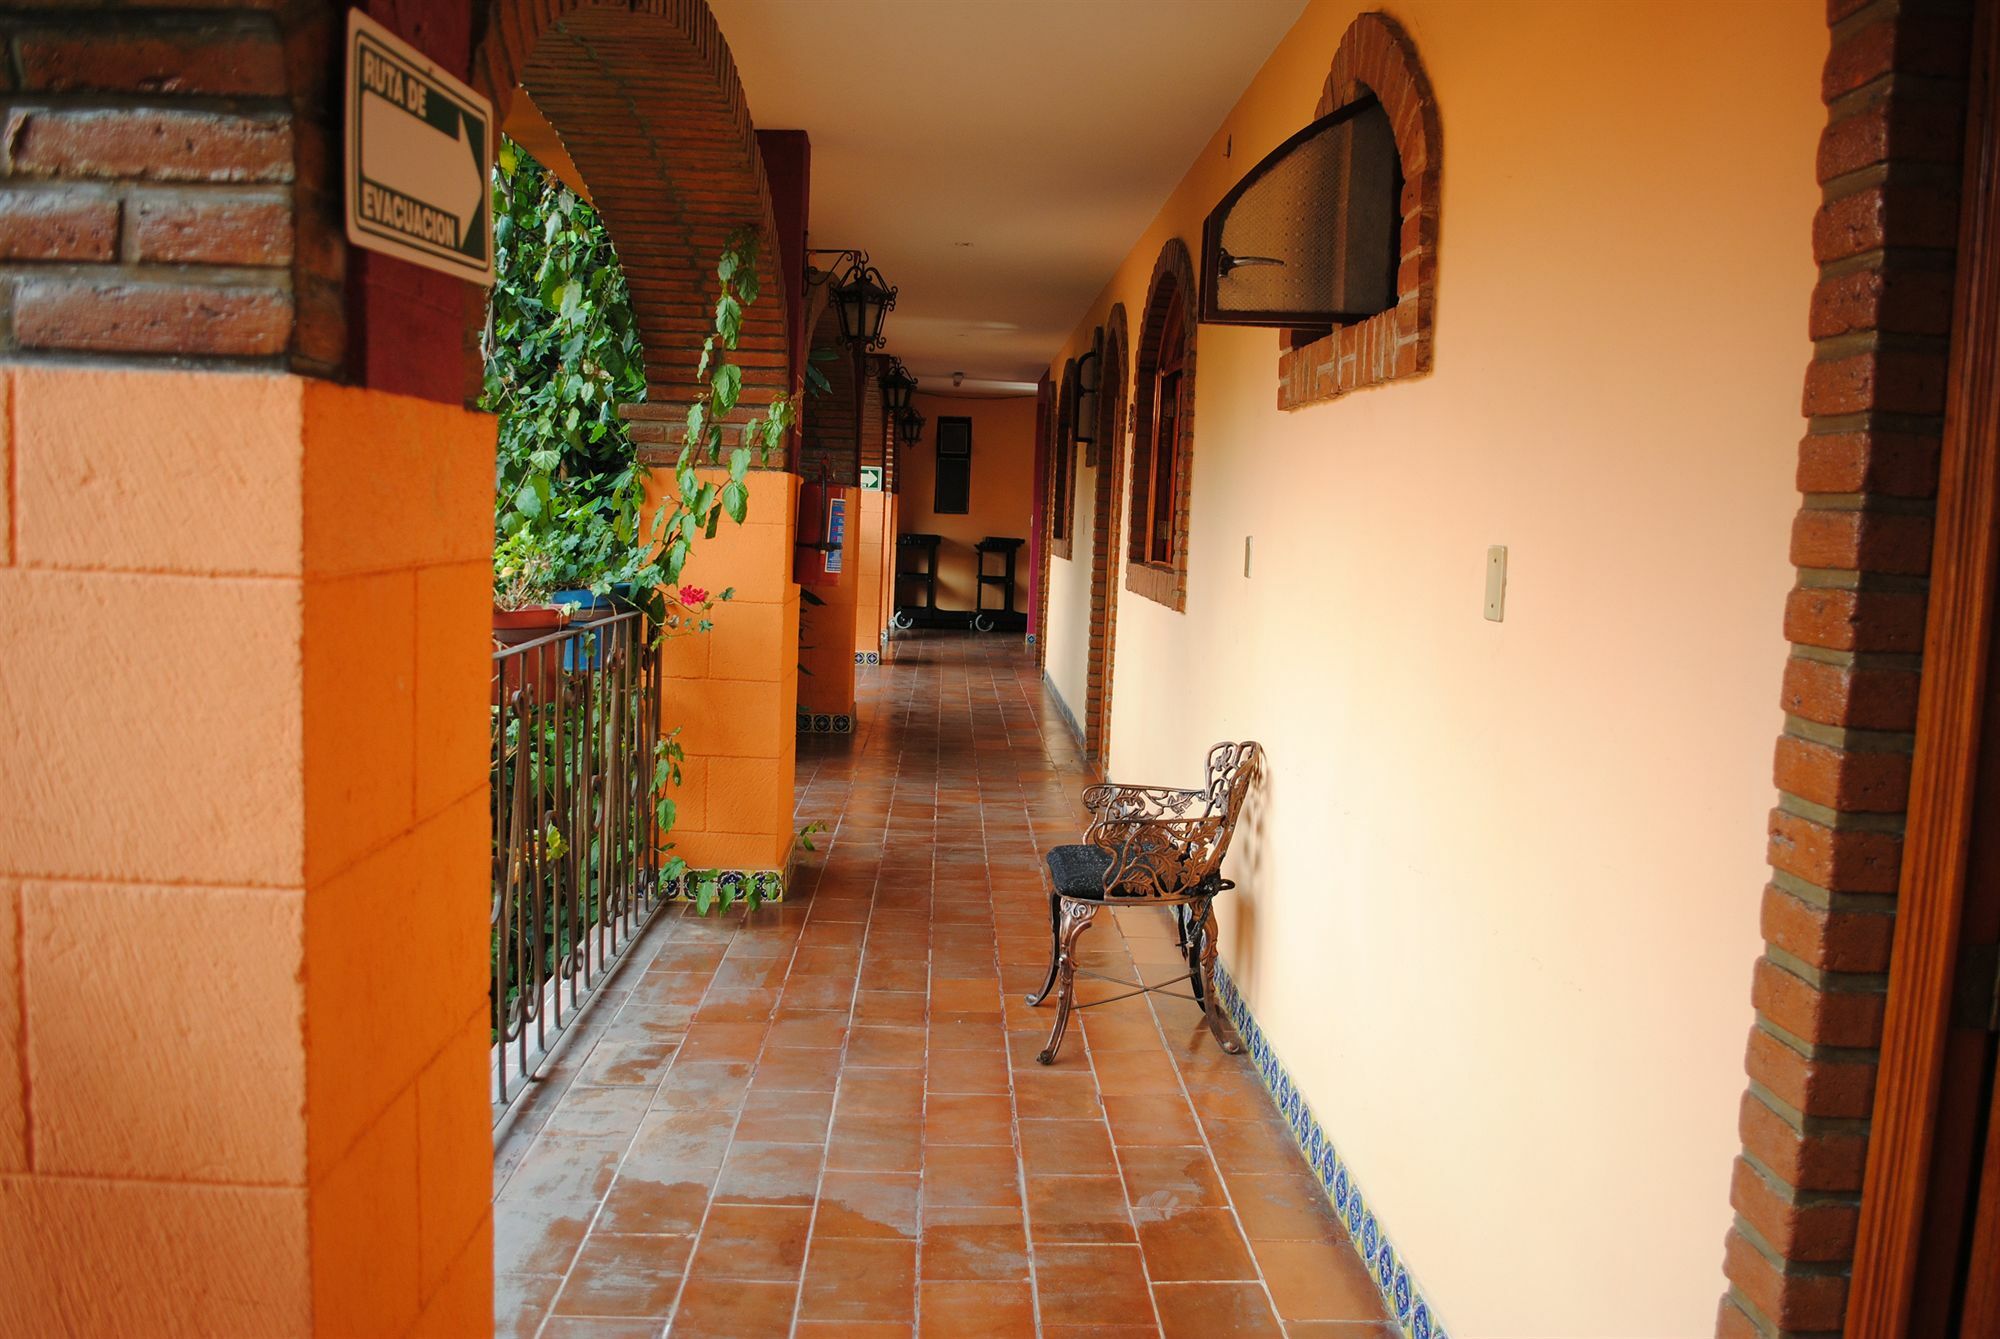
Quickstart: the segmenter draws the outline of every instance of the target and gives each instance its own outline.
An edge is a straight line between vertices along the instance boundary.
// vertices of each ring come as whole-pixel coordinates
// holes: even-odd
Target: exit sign
[[[491,104],[360,10],[349,10],[345,96],[346,233],[351,243],[485,285],[494,280],[490,186],[493,121]]]

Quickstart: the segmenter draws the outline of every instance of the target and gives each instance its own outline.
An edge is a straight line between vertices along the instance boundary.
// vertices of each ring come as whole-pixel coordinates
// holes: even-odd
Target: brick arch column
[[[1773,758],[1779,802],[1768,818],[1770,877],[1761,894],[1763,948],[1751,978],[1754,1009],[1730,1198],[1736,1217],[1726,1239],[1717,1334],[1727,1339],[1839,1332],[1847,1318],[1881,1050],[1916,735],[1956,258],[1970,15],[1921,5],[1834,0],[1827,8],[1833,38],[1821,82],[1829,113],[1815,165],[1824,196],[1810,238],[1820,273],[1808,318],[1815,351],[1805,373],[1797,480],[1802,497],[1789,552],[1799,574],[1782,619],[1790,649],[1778,698],[1787,718]]]
[[[464,409],[458,355],[480,295],[471,285],[405,265],[401,328],[431,356],[417,395],[391,393],[352,352],[371,272],[385,294],[399,261],[348,251],[339,229],[342,11],[332,6],[243,1],[177,7],[18,6],[9,13],[10,198],[0,237],[16,268],[4,279],[13,315],[0,381],[0,470],[20,484],[0,499],[0,608],[43,613],[0,621],[8,690],[0,704],[0,927],[0,1250],[10,1330],[41,1334],[468,1334],[491,1332],[487,761],[494,420]],[[398,16],[445,69],[465,70],[470,9],[408,4]]]
[[[1179,613],[1185,606],[1195,401],[1198,316],[1193,265],[1186,243],[1176,236],[1164,244],[1147,285],[1145,308],[1137,338],[1133,382],[1133,453],[1136,459],[1138,443],[1147,439],[1152,427],[1151,383],[1158,366],[1160,341],[1172,305],[1180,306],[1186,343],[1183,379],[1187,388],[1179,419],[1180,433],[1174,447],[1179,457],[1176,473],[1176,533],[1179,538],[1171,565],[1164,567],[1133,561],[1126,566],[1126,588]],[[1134,506],[1142,488],[1149,484],[1135,477],[1131,492]]]
[[[1084,728],[1086,753],[1102,765],[1108,758],[1115,656],[1118,574],[1121,558],[1119,516],[1129,449],[1124,429],[1130,388],[1129,340],[1125,307],[1116,303],[1105,321],[1099,368],[1098,419],[1095,444],[1098,456],[1094,501],[1089,650]]]
[[[522,87],[559,136],[611,234],[628,281],[647,372],[648,400],[623,409],[641,459],[660,464],[678,456],[702,344],[714,328],[715,263],[732,235],[747,227],[758,235],[758,299],[746,309],[735,362],[744,372],[737,422],[800,386],[804,350],[794,352],[791,304],[801,299],[802,274],[788,274],[784,241],[803,246],[801,234],[780,235],[760,142],[728,47],[705,0],[493,0],[473,61],[473,82],[493,99],[500,121]],[[752,475],[747,524],[726,526],[699,547],[682,579],[710,590],[734,589],[734,599],[716,610],[710,635],[670,642],[662,707],[667,727],[679,727],[688,754],[673,841],[691,867],[753,873],[787,869],[791,851],[800,596],[792,580],[797,478],[775,459]]]
[[[497,0],[474,61],[474,83],[492,98],[502,123],[517,87],[525,87],[558,133],[610,231],[629,284],[647,369],[648,401],[626,411],[642,454],[670,457],[676,452],[702,342],[713,328],[714,264],[733,232],[747,227],[759,234],[759,299],[747,310],[736,360],[745,373],[739,420],[796,386],[788,345],[788,293],[770,193],[749,109],[729,50],[704,0],[645,0],[622,4]]]

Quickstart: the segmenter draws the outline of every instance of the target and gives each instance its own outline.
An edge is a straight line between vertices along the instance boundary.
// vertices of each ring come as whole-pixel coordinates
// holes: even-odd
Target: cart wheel
[[[991,632],[995,626],[993,619],[985,613],[973,615],[971,623],[973,630],[980,632]]]
[[[900,630],[911,630],[914,626],[914,618],[905,611],[899,610],[892,616],[892,626]]]

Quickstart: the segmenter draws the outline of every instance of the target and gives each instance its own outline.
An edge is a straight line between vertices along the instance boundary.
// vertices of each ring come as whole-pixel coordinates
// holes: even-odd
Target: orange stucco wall
[[[946,610],[973,610],[977,553],[971,547],[986,535],[1028,538],[1032,528],[1032,480],[1036,402],[1033,396],[982,398],[917,393],[912,400],[927,419],[924,442],[903,448],[899,499],[901,532],[940,534],[938,604]],[[972,418],[972,473],[967,514],[938,516],[934,511],[936,425],[944,415]],[[1024,542],[1017,556],[1014,609],[1025,613],[1029,581],[1028,548]],[[998,587],[987,599],[998,605]],[[904,594],[914,599],[915,586],[909,585]]]
[[[723,521],[714,537],[700,542],[681,579],[716,593],[733,586],[734,599],[714,608],[712,633],[670,639],[666,644],[663,728],[679,728],[687,756],[673,840],[676,852],[696,868],[783,869],[791,851],[800,599],[791,575],[798,477],[779,471],[752,471],[746,522],[740,526]]]
[[[1271,750],[1270,782],[1230,864],[1241,886],[1223,905],[1224,955],[1261,1022],[1454,1335],[1691,1336],[1713,1328],[1757,929],[1790,519],[1811,262],[1819,72],[1828,45],[1822,5],[1405,1],[1396,5],[1434,85],[1444,134],[1435,373],[1288,414],[1275,409],[1278,338],[1269,330],[1199,327],[1188,610],[1182,615],[1120,589],[1110,771],[1143,780],[1192,779],[1213,739],[1254,736]],[[1198,244],[1203,215],[1242,172],[1308,120],[1355,3],[1315,0],[1229,115],[1053,361],[1072,355],[1118,300],[1138,327],[1148,276],[1168,236]],[[1089,545],[1052,564],[1049,670],[1080,712]],[[1505,622],[1482,618],[1486,549],[1510,547]]]
[[[477,1333],[491,1328],[490,1115],[486,1097],[486,759],[492,419],[425,402],[281,376],[21,369],[0,377],[12,431],[0,445],[14,483],[0,528],[0,872],[0,1285],[11,1331],[23,1333]]]

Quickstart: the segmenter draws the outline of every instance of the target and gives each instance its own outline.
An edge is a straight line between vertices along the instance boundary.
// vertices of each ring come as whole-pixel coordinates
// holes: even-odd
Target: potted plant
[[[496,545],[494,557],[494,639],[503,645],[516,645],[560,628],[566,620],[566,610],[554,600],[556,585],[556,563],[555,556],[535,533],[523,529]]]
[[[533,532],[522,529],[495,546],[493,640],[498,647],[519,646],[558,631],[567,620],[566,609],[552,601],[555,584],[555,557]],[[531,681],[544,701],[557,687],[558,656],[531,652],[501,660],[493,679],[494,705],[503,703]]]

